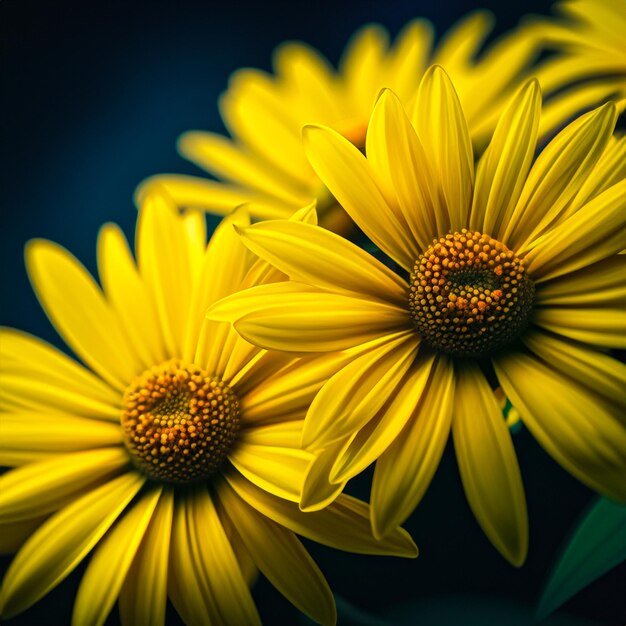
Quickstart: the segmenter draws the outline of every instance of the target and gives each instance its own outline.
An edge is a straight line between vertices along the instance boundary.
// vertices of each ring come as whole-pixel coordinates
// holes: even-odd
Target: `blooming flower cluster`
[[[525,563],[530,531],[523,482],[512,436],[501,407],[504,399],[546,452],[585,485],[617,502],[626,502],[626,367],[610,351],[626,347],[626,138],[614,130],[626,102],[626,7],[621,0],[569,0],[560,5],[566,17],[529,19],[475,59],[491,23],[485,12],[470,15],[432,48],[433,32],[427,20],[410,22],[391,46],[381,26],[365,26],[351,41],[337,70],[304,44],[283,45],[275,55],[275,75],[244,69],[235,74],[220,104],[231,138],[196,130],[181,137],[180,150],[217,179],[157,175],[140,185],[135,254],[116,225],[104,225],[97,240],[99,283],[66,249],[45,240],[28,242],[25,261],[33,287],[50,321],[83,365],[31,335],[5,327],[0,332],[0,463],[10,469],[0,477],[0,535],[3,549],[17,552],[0,590],[0,612],[8,618],[31,607],[89,558],[74,604],[73,625],[103,624],[117,601],[124,625],[164,625],[168,597],[186,625],[261,623],[249,589],[260,572],[295,606],[320,624],[335,624],[337,611],[329,586],[297,535],[346,551],[415,558],[417,547],[401,527],[427,491],[450,435],[469,506],[492,545],[515,567]],[[375,462],[370,505],[343,493],[348,482]],[[204,211],[226,215],[208,241]]]

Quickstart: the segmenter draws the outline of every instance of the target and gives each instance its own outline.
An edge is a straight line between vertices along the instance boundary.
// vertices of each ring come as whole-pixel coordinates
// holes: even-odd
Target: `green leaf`
[[[591,508],[575,531],[553,571],[540,600],[537,613],[540,618],[549,614],[586,586],[626,559],[626,506],[615,503],[601,497]]]

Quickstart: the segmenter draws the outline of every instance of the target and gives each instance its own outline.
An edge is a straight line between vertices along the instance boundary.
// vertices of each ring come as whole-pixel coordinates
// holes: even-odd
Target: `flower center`
[[[219,470],[236,440],[240,425],[238,400],[232,390],[219,377],[213,376],[195,365],[188,365],[172,360],[147,370],[130,384],[124,395],[121,423],[125,434],[125,444],[136,466],[153,480],[170,483],[185,483],[205,479]]]
[[[515,340],[526,326],[532,306],[535,288],[533,283],[525,272],[523,262],[502,243],[485,234],[464,229],[436,240],[415,263],[411,278],[409,309],[414,324],[426,342],[436,349],[449,354],[461,356],[481,356],[494,352]]]

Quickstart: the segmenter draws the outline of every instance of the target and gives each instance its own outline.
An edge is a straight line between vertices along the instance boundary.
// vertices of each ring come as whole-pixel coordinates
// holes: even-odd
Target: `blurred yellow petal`
[[[0,479],[0,520],[5,521],[15,521],[39,516],[58,509],[104,481],[122,470],[129,462],[129,455],[123,447],[115,447],[61,455],[36,463],[32,463],[6,473]]]
[[[523,484],[510,433],[494,394],[481,371],[476,365],[463,364],[456,372],[456,384],[452,430],[455,451],[466,496],[473,512],[485,533],[502,555],[514,565],[520,567],[525,560],[528,548],[528,519]]]
[[[247,504],[229,488],[225,487],[220,491],[219,496],[257,566],[268,579],[286,598],[307,615],[320,624],[335,624],[336,616],[334,599],[326,581],[319,569],[300,542],[293,533],[270,520]]]
[[[173,490],[164,488],[160,497],[139,548],[121,589],[119,601],[121,619],[124,626],[164,626],[167,598],[167,577],[174,501]]]
[[[7,328],[0,328],[0,343],[2,354],[0,361],[0,404],[6,408],[7,404],[29,407],[36,409],[61,411],[73,414],[118,421],[120,393],[80,365],[52,346],[38,338],[18,330]]]
[[[155,487],[145,494],[134,504],[130,508],[112,528],[98,545],[89,563],[77,592],[72,618],[73,626],[88,624],[95,626],[103,626],[116,600],[154,511],[163,487]]]
[[[211,590],[217,610],[221,617],[220,624],[260,624],[260,620],[248,586],[244,579],[235,555],[231,547],[211,497],[205,489],[200,488],[187,500],[187,517],[188,527],[199,551],[200,575]],[[186,577],[182,584],[186,584]]]
[[[585,389],[577,382],[555,371],[532,356],[516,352],[494,359],[494,364],[499,381],[506,395],[520,414],[524,423],[538,441],[556,461],[585,484],[611,498],[621,501],[626,500],[626,458],[623,453],[626,448],[626,427],[619,418],[615,405],[609,404],[598,395]]]
[[[22,411],[13,413],[3,413],[0,417],[0,455],[9,451],[53,452],[58,453],[78,451],[122,444],[122,431],[119,425],[100,421],[64,416],[41,415],[32,411]]]
[[[31,519],[12,522],[0,523],[0,554],[5,555],[17,552],[25,542],[45,520],[46,516]]]
[[[28,608],[66,578],[107,531],[146,480],[134,471],[119,477],[92,491],[52,516],[31,536],[18,553],[6,573],[0,594],[1,613],[8,618]]]

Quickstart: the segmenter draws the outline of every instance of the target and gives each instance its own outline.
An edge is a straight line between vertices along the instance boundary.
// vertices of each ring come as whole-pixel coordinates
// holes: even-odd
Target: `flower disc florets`
[[[502,243],[485,234],[464,229],[436,240],[416,262],[412,273],[409,300],[410,313],[415,326],[429,345],[438,350],[452,355],[474,357],[490,354],[510,343],[519,336],[527,323],[534,297],[534,285],[525,272],[523,262]]]
[[[125,392],[121,420],[125,435],[125,443],[136,466],[154,480],[171,483],[186,483],[208,478],[222,466],[236,439],[240,424],[238,400],[234,393],[219,377],[213,376],[195,365],[186,365],[174,360],[166,362],[145,372],[131,383]]]

